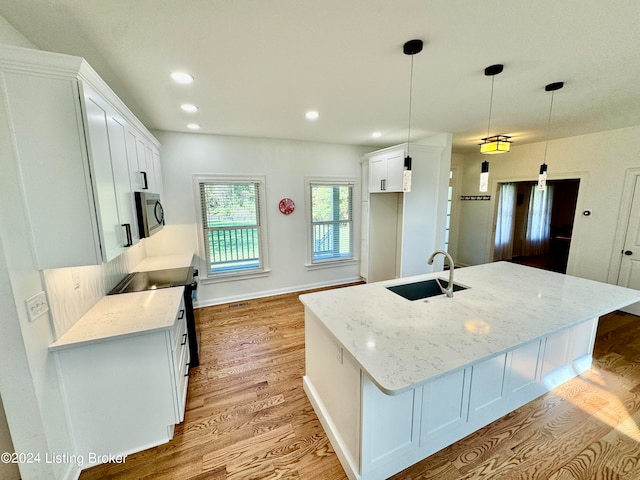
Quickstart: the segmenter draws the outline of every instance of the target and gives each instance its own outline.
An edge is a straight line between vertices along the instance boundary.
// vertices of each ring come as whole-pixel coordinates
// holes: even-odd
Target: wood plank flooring
[[[343,480],[347,478],[302,388],[304,369],[304,312],[297,293],[204,308],[196,310],[201,333],[201,366],[191,371],[185,422],[176,427],[174,439],[167,444],[128,456],[124,464],[101,465],[84,471],[80,480],[109,479],[142,479],[221,480],[226,479]],[[596,344],[594,365],[590,371],[398,474],[393,479],[456,480],[461,479],[640,480],[640,318],[615,311],[601,319]]]

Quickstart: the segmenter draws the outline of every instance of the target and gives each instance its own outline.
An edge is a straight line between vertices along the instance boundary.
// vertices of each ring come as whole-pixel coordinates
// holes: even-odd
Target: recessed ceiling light
[[[175,72],[171,73],[171,78],[177,83],[184,84],[188,84],[193,82],[194,78],[192,75],[182,72]]]
[[[319,118],[319,113],[316,111],[308,111],[305,113],[305,117],[309,120],[315,120]]]
[[[371,135],[372,138],[378,138],[382,136],[382,133],[378,131],[374,132]]]
[[[191,129],[192,130],[198,130],[200,129],[200,125],[193,123],[189,123],[188,125],[187,123],[187,128]]]
[[[194,113],[198,111],[199,109],[198,107],[192,104],[182,104],[181,107],[182,110],[189,113]]]

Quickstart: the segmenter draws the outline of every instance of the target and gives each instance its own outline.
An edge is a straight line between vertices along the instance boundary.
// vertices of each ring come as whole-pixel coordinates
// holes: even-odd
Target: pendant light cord
[[[550,127],[552,115],[553,102],[554,98],[555,91],[551,91],[551,99],[549,113],[547,127],[546,139],[545,148],[544,152],[543,163],[546,163],[546,160],[548,144],[550,132]]]
[[[412,97],[413,75],[413,70],[414,56],[412,53],[411,57],[410,72],[410,80],[409,97],[408,120],[408,126],[407,149],[407,156],[410,156],[409,150],[410,146],[411,130],[412,104]]]
[[[491,117],[492,113],[492,105],[494,89],[494,85],[495,75],[492,75],[492,80],[491,89],[490,100],[489,115],[488,119],[487,136],[485,137],[489,138],[490,134]]]

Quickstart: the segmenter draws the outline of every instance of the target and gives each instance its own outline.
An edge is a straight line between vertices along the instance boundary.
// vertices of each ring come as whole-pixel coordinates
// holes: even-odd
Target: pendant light
[[[510,151],[510,136],[504,135],[498,135],[490,136],[490,131],[492,106],[495,76],[503,71],[504,66],[501,64],[496,64],[485,68],[484,72],[485,76],[492,76],[491,91],[487,135],[482,141],[480,145],[480,153],[485,154],[496,154],[505,153]]]
[[[545,92],[551,92],[551,96],[549,113],[547,126],[547,130],[543,162],[540,166],[538,181],[538,190],[546,190],[547,171],[547,167],[546,160],[550,129],[552,114],[554,94],[556,90],[563,88],[564,82],[555,82],[545,86]]]
[[[423,41],[418,39],[414,39],[406,42],[403,46],[403,54],[411,56],[410,78],[409,95],[408,120],[407,150],[407,154],[404,160],[403,185],[403,191],[408,193],[411,189],[411,177],[412,159],[410,155],[411,124],[412,102],[413,72],[414,55],[421,52],[423,48]]]

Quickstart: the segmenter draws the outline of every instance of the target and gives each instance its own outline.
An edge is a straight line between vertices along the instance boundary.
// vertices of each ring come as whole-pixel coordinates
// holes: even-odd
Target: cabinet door
[[[148,190],[153,193],[159,193],[157,188],[155,168],[153,150],[151,146],[144,140],[145,158],[146,168],[148,180]]]
[[[115,258],[123,252],[125,243],[123,232],[119,218],[114,181],[114,175],[111,160],[109,140],[107,108],[99,96],[90,89],[85,87],[85,104],[92,177],[92,181],[96,198],[96,207],[98,214],[103,260],[107,262]]]
[[[521,346],[509,353],[509,369],[508,388],[509,402],[512,408],[517,408],[546,391],[541,385],[540,380],[542,358],[540,354],[542,342],[542,340],[537,340]]]
[[[126,133],[126,145],[128,160],[130,183],[133,191],[142,191],[144,186],[144,182],[139,165],[140,163],[138,153],[138,145],[136,132],[129,128]]]
[[[386,161],[384,157],[377,157],[369,159],[369,192],[382,192],[384,189],[384,181],[386,180],[386,176],[387,170]]]
[[[412,389],[397,395],[390,396],[383,393],[364,375],[363,387],[362,418],[362,476],[374,471],[378,474],[391,466],[395,466],[403,456],[409,455],[418,448],[421,404],[421,389]]]
[[[151,191],[150,186],[150,179],[152,175],[149,171],[151,166],[147,164],[146,146],[144,140],[136,136],[136,147],[138,162],[138,171],[141,177],[141,191]]]
[[[506,399],[505,390],[505,379],[507,354],[505,353],[481,362],[472,367],[471,385],[469,409],[469,422],[477,426],[482,426],[502,416]]]
[[[421,449],[426,448],[429,452],[433,452],[460,439],[468,433],[467,422],[467,416],[469,401],[470,369],[456,371],[431,381],[424,385],[422,408],[421,435],[420,442]]]
[[[385,191],[392,192],[402,192],[403,190],[404,154],[404,150],[400,150],[400,151],[389,153],[386,158],[386,163],[387,165],[386,172]]]
[[[126,125],[123,119],[111,114],[108,119],[108,129],[114,185],[117,203],[119,219],[125,235],[125,248],[137,244],[140,239],[138,230],[135,219],[135,205],[133,191],[130,181],[128,152],[126,142]]]
[[[163,189],[162,172],[160,160],[160,154],[156,148],[152,148],[153,164],[154,168],[155,188],[157,193],[163,198],[164,194]]]
[[[571,340],[570,360],[574,369],[578,374],[582,373],[590,368],[592,363],[592,355],[597,327],[598,322],[598,318],[596,318],[577,325],[572,329]]]

